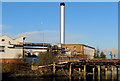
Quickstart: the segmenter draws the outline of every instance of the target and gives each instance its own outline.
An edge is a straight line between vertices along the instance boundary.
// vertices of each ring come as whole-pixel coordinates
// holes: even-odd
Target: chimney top
[[[60,6],[63,6],[61,5],[65,6],[65,3],[60,3]]]

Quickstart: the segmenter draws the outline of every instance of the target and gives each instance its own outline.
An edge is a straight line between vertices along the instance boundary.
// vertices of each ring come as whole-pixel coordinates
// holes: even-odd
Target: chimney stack
[[[60,3],[60,43],[63,44],[65,43],[65,3]]]

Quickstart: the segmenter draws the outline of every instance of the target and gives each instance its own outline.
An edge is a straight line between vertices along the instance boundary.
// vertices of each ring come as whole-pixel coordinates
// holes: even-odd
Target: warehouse
[[[87,45],[81,44],[62,44],[62,48],[66,49],[65,50],[65,54],[68,55],[70,54],[80,56],[82,58],[88,59],[86,58],[91,59],[93,59],[95,54],[95,48],[92,47]]]
[[[18,43],[23,42],[26,37],[25,36],[21,36],[15,39],[13,39],[10,37],[6,35],[2,35],[0,39],[0,43],[1,41],[0,46],[0,62],[8,62],[6,63],[11,62],[16,62],[20,61],[20,58],[22,58],[23,50],[23,48],[21,47],[17,47],[13,44],[20,44]]]
[[[24,41],[26,37],[27,36],[20,36],[14,39],[6,35],[2,35],[0,38],[0,43],[1,41],[0,46],[0,62],[4,63],[17,62],[21,62],[22,58],[26,56],[26,50],[30,50],[28,49],[32,50],[32,53],[36,54],[36,53],[43,52],[47,52],[51,51],[51,44],[47,43],[34,43],[24,42]],[[35,55],[37,56],[39,54]]]

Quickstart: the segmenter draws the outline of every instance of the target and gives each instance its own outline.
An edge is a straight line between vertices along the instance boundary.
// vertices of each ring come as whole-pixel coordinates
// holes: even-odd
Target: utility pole
[[[43,24],[43,49],[44,47],[44,22],[40,23]]]

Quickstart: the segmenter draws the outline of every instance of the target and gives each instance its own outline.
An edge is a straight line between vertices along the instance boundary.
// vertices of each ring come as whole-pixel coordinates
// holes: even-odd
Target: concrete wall
[[[22,57],[23,53],[23,48],[21,47],[16,47],[13,45],[10,44],[20,44],[18,43],[23,42],[23,40],[24,36],[19,37],[15,39],[13,39],[10,37],[6,35],[2,35],[4,36],[1,36],[0,41],[0,43],[1,41],[0,46],[5,46],[4,51],[5,52],[0,52],[0,59],[18,59],[18,56],[21,55],[20,59]],[[4,40],[4,41],[1,40],[5,39]]]

